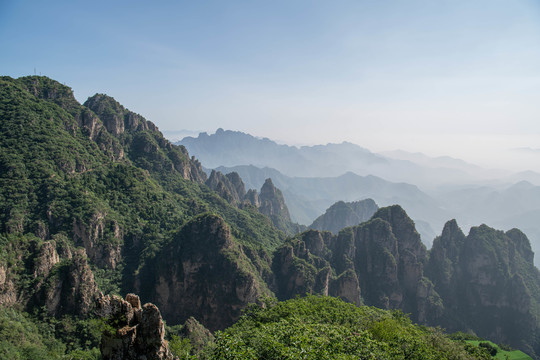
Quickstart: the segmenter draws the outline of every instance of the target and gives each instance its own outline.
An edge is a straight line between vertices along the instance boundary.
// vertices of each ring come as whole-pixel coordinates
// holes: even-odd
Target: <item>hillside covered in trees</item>
[[[347,358],[356,356],[402,358],[408,350],[402,344],[418,344],[411,354],[419,358],[468,358],[480,350],[452,342],[438,330],[416,327],[402,314],[343,304],[334,299],[314,297],[276,304],[271,299],[286,300],[307,294],[330,295],[354,304],[406,312],[413,322],[471,333],[524,350],[534,357],[540,352],[539,324],[540,278],[527,237],[517,229],[502,233],[485,225],[473,228],[466,237],[454,221],[449,221],[429,252],[423,244],[412,220],[400,206],[382,207],[368,221],[335,233],[306,229],[291,222],[281,191],[268,179],[259,192],[247,190],[238,174],[204,173],[200,163],[184,149],[167,141],[152,122],[128,110],[108,95],[96,94],[80,105],[69,88],[46,77],[33,76],[16,79],[0,77],[0,326],[0,356],[15,359],[59,358],[100,359],[101,334],[114,334],[120,321],[135,329],[127,319],[114,320],[112,308],[100,314],[98,304],[114,302],[109,295],[139,294],[142,303],[153,302],[166,323],[177,350],[197,343],[181,330],[195,323],[215,334],[210,352],[219,358],[275,358],[298,355],[295,340],[316,352],[312,359],[334,354]],[[137,314],[147,310],[157,317],[155,308],[143,306]],[[268,304],[266,309],[248,306],[253,303]],[[388,324],[395,326],[396,333],[385,333]],[[323,315],[335,311],[329,319]]]

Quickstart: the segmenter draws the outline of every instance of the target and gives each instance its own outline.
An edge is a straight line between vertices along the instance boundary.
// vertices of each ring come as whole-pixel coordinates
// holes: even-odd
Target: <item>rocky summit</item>
[[[105,331],[101,340],[100,349],[103,360],[138,360],[142,359],[155,360],[173,360],[173,356],[168,348],[165,339],[165,327],[159,310],[155,305],[148,303],[141,307],[139,297],[133,294],[128,294],[125,299],[114,296],[106,296],[99,299],[97,305],[97,314],[107,319],[108,323],[112,324],[110,329]]]

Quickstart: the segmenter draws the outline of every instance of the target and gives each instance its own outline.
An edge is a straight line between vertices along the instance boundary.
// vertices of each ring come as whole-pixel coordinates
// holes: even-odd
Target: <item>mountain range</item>
[[[456,218],[466,230],[477,224],[483,223],[507,230],[518,227],[528,234],[535,252],[540,251],[540,225],[536,216],[540,211],[539,174],[531,172],[512,173],[500,170],[487,170],[461,160],[448,157],[432,158],[422,154],[397,151],[375,154],[364,148],[350,143],[332,144],[298,148],[293,146],[279,145],[268,138],[260,139],[241,132],[218,129],[214,135],[202,133],[197,137],[187,137],[179,142],[200,160],[205,168],[215,167],[224,173],[235,171],[244,179],[248,188],[259,188],[264,178],[271,177],[283,193],[293,221],[307,226],[336,201],[356,201],[372,197],[380,207],[400,203],[418,224],[424,243],[430,246],[436,233],[440,232],[447,218]]]
[[[533,263],[534,254],[526,235],[516,228],[504,232],[485,225],[473,226],[466,236],[454,220],[448,220],[430,250],[424,245],[409,212],[431,202],[416,186],[391,182],[372,176],[361,176],[350,173],[325,180],[302,177],[289,179],[265,178],[257,191],[247,186],[239,172],[203,171],[202,163],[182,146],[172,145],[152,122],[129,110],[108,95],[98,93],[80,104],[69,87],[46,77],[32,76],[15,79],[4,76],[0,80],[0,356],[15,359],[172,359],[176,357],[208,359],[237,358],[285,358],[299,348],[322,358],[332,358],[332,354],[348,357],[490,359],[480,345],[462,342],[480,336],[521,349],[536,358],[540,351],[540,273]],[[281,181],[290,181],[316,202],[349,190],[355,198],[367,195],[363,188],[382,191],[389,198],[400,191],[411,197],[410,210],[398,205],[386,206],[367,199],[361,204],[338,204],[326,213],[332,226],[332,210],[346,205],[357,220],[343,223],[329,231],[309,229],[292,222]],[[530,193],[536,187],[521,183],[512,194]],[[432,326],[442,326],[451,331],[462,331],[452,338]]]
[[[285,175],[293,177],[336,177],[350,171],[362,176],[371,175],[380,177],[393,182],[407,182],[423,188],[437,187],[441,185],[466,184],[495,181],[516,176],[528,176],[524,173],[516,175],[502,170],[487,170],[459,159],[447,157],[432,158],[419,153],[410,153],[403,151],[396,151],[380,153],[374,153],[358,145],[348,142],[337,144],[306,146],[299,147],[279,144],[267,138],[259,138],[238,131],[224,130],[220,128],[213,134],[201,133],[196,137],[188,136],[178,142],[194,155],[208,168],[215,168],[219,166],[232,167],[242,165],[251,165],[262,168],[267,167],[274,168]],[[538,174],[530,172],[528,177],[538,179]]]

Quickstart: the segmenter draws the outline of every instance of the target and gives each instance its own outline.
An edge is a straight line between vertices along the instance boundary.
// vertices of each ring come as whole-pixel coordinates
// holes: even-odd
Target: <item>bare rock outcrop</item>
[[[148,303],[141,307],[140,298],[133,294],[127,294],[125,300],[117,296],[103,296],[97,300],[97,315],[106,318],[108,323],[111,327],[103,333],[100,348],[103,360],[173,360],[174,358],[168,347],[165,337],[165,330],[164,323],[159,310],[154,304]]]
[[[50,273],[45,279],[39,290],[35,293],[33,303],[36,304],[44,304],[49,314],[53,316],[60,316],[65,314],[69,314],[84,317],[90,314],[93,310],[95,300],[100,294],[92,272],[88,264],[85,249],[75,249],[70,260],[56,264]]]
[[[331,233],[311,230],[301,234],[290,240],[276,251],[273,262],[273,269],[276,279],[278,299],[286,299],[308,293],[334,296],[358,305],[362,304],[361,292],[357,275],[351,270],[347,268],[337,276],[333,275],[336,271],[332,259],[332,249],[336,240]]]
[[[221,217],[211,214],[202,214],[188,223],[176,234],[171,242],[151,261],[141,270],[136,285],[140,294],[159,306],[166,320],[173,325],[185,322],[192,315],[211,330],[224,329],[240,317],[242,309],[255,302],[262,296],[270,293],[255,267],[231,235],[231,230]]]
[[[106,267],[111,269],[115,269],[117,265],[121,260],[121,244],[123,241],[123,232],[117,221],[107,219],[107,212],[96,211],[86,223],[80,220],[73,219],[72,230],[74,243],[85,248],[87,253],[92,262],[102,267]],[[106,232],[107,227],[111,233],[107,234]]]
[[[235,172],[230,173],[225,175],[218,171],[212,170],[211,174],[205,183],[209,187],[216,192],[223,198],[233,205],[237,206],[241,204],[244,199],[246,195],[245,187],[243,182],[239,175]]]
[[[358,226],[346,228],[340,231],[338,235],[312,230],[303,233],[288,241],[274,253],[273,268],[276,280],[278,298],[287,299],[299,294],[312,293],[335,296],[356,304],[362,303],[388,309],[401,309],[410,314],[414,321],[427,322],[440,315],[442,310],[440,298],[430,280],[424,276],[423,271],[427,253],[413,222],[401,207],[394,206],[380,209],[371,220]]]
[[[445,225],[442,235],[434,240],[426,273],[433,282],[444,303],[446,315],[438,323],[451,331],[467,328],[482,336],[501,343],[506,343],[533,353],[533,349],[527,349],[524,345],[534,343],[536,323],[535,316],[535,298],[540,281],[540,273],[533,263],[533,255],[528,238],[521,231],[514,229],[507,232],[499,231],[484,225],[472,228],[466,237],[454,219]]]

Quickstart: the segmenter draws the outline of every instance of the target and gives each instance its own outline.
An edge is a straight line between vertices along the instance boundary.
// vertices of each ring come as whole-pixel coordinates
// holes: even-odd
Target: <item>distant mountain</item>
[[[348,227],[358,225],[369,220],[378,209],[377,205],[371,198],[354,202],[345,202],[341,201],[337,202],[327,209],[325,213],[317,218],[309,227],[311,229],[325,231],[329,231],[336,235],[341,229]]]
[[[532,171],[524,171],[513,174],[506,178],[506,180],[513,183],[521,181],[526,181],[538,186],[540,186],[540,174],[536,172]]]
[[[221,166],[230,167],[241,165],[253,165],[261,168],[268,167],[273,168],[288,176],[299,177],[334,177],[342,175],[347,172],[353,172],[360,175],[374,175],[390,181],[413,183],[420,186],[432,186],[436,184],[454,183],[458,181],[474,181],[477,176],[463,169],[463,163],[458,166],[448,164],[435,168],[416,163],[409,160],[397,159],[373,153],[363,147],[347,142],[333,144],[298,147],[278,144],[267,138],[258,138],[242,132],[218,129],[215,134],[200,133],[198,137],[187,137],[176,143],[186,147],[188,151],[199,159],[205,167],[214,168]]]
[[[456,176],[460,172],[465,175],[465,179],[461,179],[461,182],[468,181],[477,181],[482,180],[495,179],[507,176],[511,173],[505,170],[485,169],[477,165],[469,163],[463,160],[447,156],[431,157],[419,152],[413,153],[401,150],[395,150],[393,151],[387,151],[378,153],[378,154],[391,159],[409,161],[421,166],[436,169],[452,169],[456,170]]]

